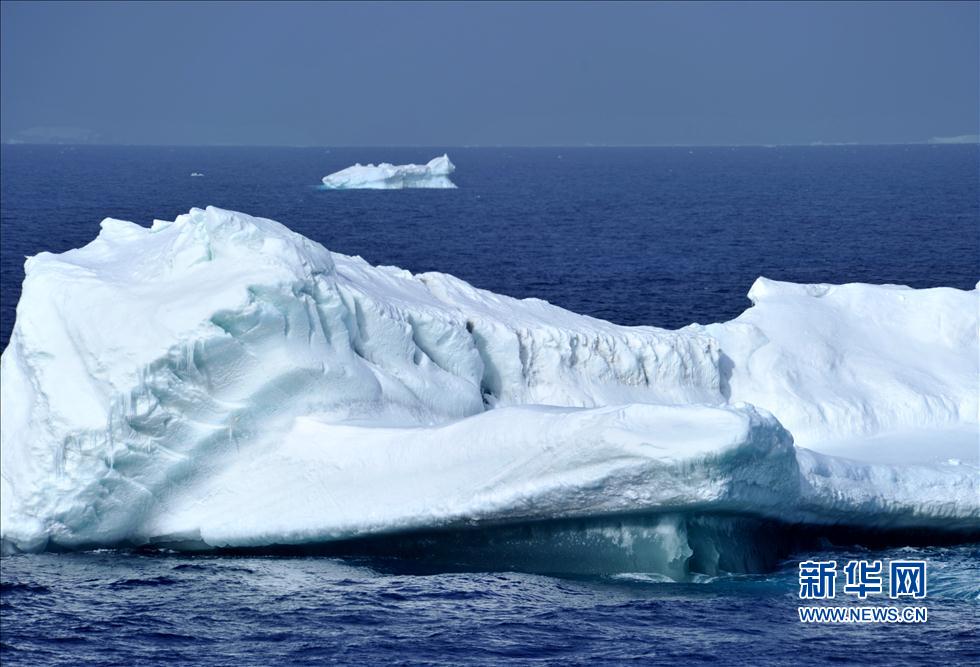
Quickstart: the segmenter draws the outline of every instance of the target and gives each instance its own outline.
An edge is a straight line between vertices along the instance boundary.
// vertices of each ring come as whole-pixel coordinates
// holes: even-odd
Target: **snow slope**
[[[868,436],[884,431],[945,427],[978,421],[978,293],[949,288],[917,289],[891,285],[796,285],[759,278],[747,294],[754,305],[733,321],[687,329],[716,339],[730,361],[726,392],[731,398],[767,407],[791,430],[798,445],[810,445],[846,436]]]
[[[457,188],[448,177],[455,171],[455,167],[446,154],[431,160],[425,165],[394,165],[387,163],[362,165],[357,164],[322,178],[324,187],[328,189],[388,189],[421,188],[448,189]]]
[[[732,512],[793,522],[975,530],[980,523],[977,456],[978,291],[918,290],[888,286],[803,286],[759,280],[750,295],[755,305],[732,322],[677,331],[616,325],[566,311],[539,300],[518,300],[486,292],[445,274],[417,274],[338,255],[270,220],[208,207],[147,228],[107,218],[97,239],[82,249],[30,257],[12,339],[0,362],[0,531],[6,550],[191,540],[218,547],[316,542],[411,529],[635,512]],[[892,455],[894,438],[903,438],[902,457]]]

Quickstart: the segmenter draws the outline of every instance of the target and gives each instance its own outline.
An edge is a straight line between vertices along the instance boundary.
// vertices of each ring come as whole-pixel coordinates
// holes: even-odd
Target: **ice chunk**
[[[456,170],[447,154],[431,159],[426,165],[395,165],[387,163],[362,165],[357,164],[322,178],[324,188],[329,189],[393,189],[416,188],[450,189],[456,187],[448,177]]]
[[[338,255],[272,221],[209,207],[146,227],[107,218],[97,239],[81,249],[29,258],[14,331],[0,362],[0,532],[6,549],[187,540],[214,547],[302,543],[480,522],[507,523],[564,517],[594,518],[629,513],[718,512],[797,523],[968,529],[978,526],[976,438],[978,292],[758,282],[751,292],[755,305],[733,322],[674,331],[617,325],[565,311],[540,300],[518,300],[479,290],[451,276],[371,266],[361,259]],[[894,433],[904,433],[899,457]]]

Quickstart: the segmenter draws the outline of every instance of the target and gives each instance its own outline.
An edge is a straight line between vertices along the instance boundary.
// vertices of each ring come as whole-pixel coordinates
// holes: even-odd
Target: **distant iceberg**
[[[394,189],[417,188],[448,189],[457,188],[448,176],[455,171],[455,167],[446,154],[431,160],[425,165],[410,164],[406,165],[395,165],[387,163],[362,165],[357,164],[322,178],[324,187],[328,189]]]
[[[189,175],[192,177],[203,177],[204,175],[203,173],[197,172],[193,172]]]
[[[718,552],[737,537],[749,553],[772,539],[735,531],[706,533],[698,515],[738,516],[790,526],[978,532],[978,290],[862,285],[800,285],[759,279],[748,294],[754,305],[731,322],[673,330],[618,325],[570,312],[536,299],[520,300],[487,292],[449,275],[371,266],[362,259],[335,253],[273,221],[210,207],[145,227],[107,218],[97,239],[81,249],[30,257],[11,341],[0,359],[0,539],[6,552],[124,544],[193,545],[195,549],[320,543],[407,531],[562,520],[616,521],[624,515],[655,517],[632,533],[607,527],[600,529],[630,554],[645,540],[662,545],[667,576],[745,567]]]
[[[929,141],[930,144],[976,144],[980,143],[980,135],[976,134],[965,134],[967,135],[962,135],[942,137],[932,137]]]

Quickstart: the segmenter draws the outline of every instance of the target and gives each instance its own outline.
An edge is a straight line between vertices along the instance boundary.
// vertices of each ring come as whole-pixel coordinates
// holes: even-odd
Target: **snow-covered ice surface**
[[[431,160],[425,165],[395,165],[387,163],[362,165],[358,164],[326,176],[322,180],[325,189],[393,189],[416,188],[449,189],[456,188],[449,177],[455,171],[455,167],[446,154]]]
[[[664,516],[728,514],[805,524],[976,531],[980,525],[978,446],[978,291],[859,285],[796,285],[759,279],[749,293],[754,305],[732,322],[674,330],[617,326],[532,299],[518,300],[480,290],[451,276],[371,266],[359,258],[335,254],[273,221],[208,207],[147,228],[107,218],[97,239],[82,249],[31,257],[10,345],[3,353],[0,389],[0,527],[5,550],[143,543],[250,546],[314,543],[407,530],[642,513]],[[689,547],[683,523],[667,518],[653,532],[679,555]]]
[[[829,440],[898,430],[941,429],[978,421],[978,293],[949,288],[915,289],[891,285],[793,285],[759,278],[747,294],[754,306],[730,322],[688,328],[716,339],[732,363],[722,362],[730,371],[727,381],[729,397],[767,407],[793,432],[797,445],[809,446]]]

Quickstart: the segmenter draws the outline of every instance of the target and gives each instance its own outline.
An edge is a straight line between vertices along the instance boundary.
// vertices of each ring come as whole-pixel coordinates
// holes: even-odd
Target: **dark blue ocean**
[[[4,146],[0,161],[2,342],[5,347],[21,282],[23,257],[45,250],[60,252],[93,240],[103,217],[113,217],[145,224],[210,204],[274,219],[338,252],[360,255],[372,263],[397,265],[415,272],[435,270],[450,273],[487,289],[519,297],[534,296],[578,312],[625,324],[651,324],[672,328],[733,318],[749,305],[744,296],[757,276],[799,282],[864,282],[972,288],[980,277],[980,149],[976,146],[896,146],[892,147],[449,149],[459,190],[358,191],[330,192],[316,189],[323,175],[360,161],[423,162],[447,148],[393,149],[192,148]]]
[[[25,255],[74,248],[95,238],[101,218],[116,217],[145,224],[210,204],[276,219],[333,250],[416,271],[442,270],[499,293],[540,297],[570,309],[622,323],[673,327],[732,318],[749,305],[744,296],[757,276],[800,282],[865,282],[972,288],[980,277],[980,151],[977,146],[754,148],[449,149],[459,190],[327,192],[317,188],[321,176],[359,161],[425,162],[445,148],[344,149],[4,146],[0,155],[0,336],[5,347],[13,323]],[[640,664],[801,665],[822,663],[902,665],[976,664],[980,659],[980,545],[904,546],[891,537],[889,549],[868,551],[858,537],[791,554],[766,573],[724,576],[687,584],[665,583],[641,573],[550,576],[509,571],[506,561],[495,567],[431,566],[385,556],[348,558],[263,554],[208,556],[113,551],[0,558],[0,659],[4,665],[268,664]],[[912,626],[814,626],[798,623],[797,563],[804,558],[910,557],[929,560],[929,623]]]

